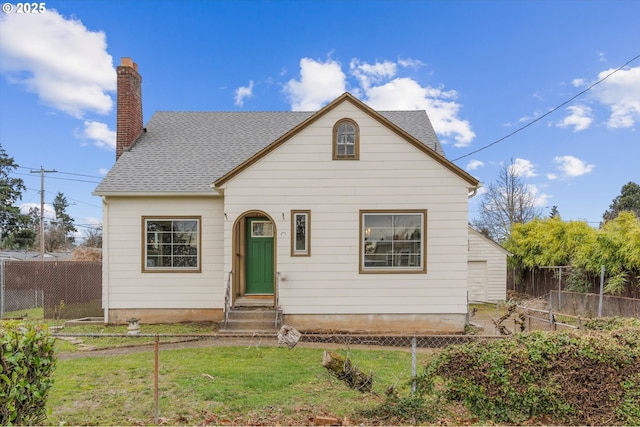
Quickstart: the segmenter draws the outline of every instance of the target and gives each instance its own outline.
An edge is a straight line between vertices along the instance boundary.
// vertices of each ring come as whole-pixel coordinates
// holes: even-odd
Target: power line
[[[59,172],[57,173],[68,175],[84,177],[94,178],[98,179],[102,179],[102,177],[98,176],[82,174],[66,172]]]
[[[71,172],[58,171],[57,173],[59,174],[76,176],[92,178],[101,179],[104,177],[99,176],[84,174],[75,173]],[[38,169],[36,168],[32,168],[20,166],[17,166],[17,168],[22,169]]]
[[[49,177],[52,179],[62,180],[66,181],[81,182],[97,184],[101,183],[99,181],[95,181],[83,180],[67,178],[53,177]],[[13,174],[16,175],[29,176],[29,174],[16,172],[16,173]]]
[[[616,73],[640,57],[640,53],[619,67],[574,96],[554,108],[537,118],[499,139],[478,149],[456,158],[450,161],[454,162],[477,153],[497,144],[536,123],[579,97],[607,79],[612,75]]]

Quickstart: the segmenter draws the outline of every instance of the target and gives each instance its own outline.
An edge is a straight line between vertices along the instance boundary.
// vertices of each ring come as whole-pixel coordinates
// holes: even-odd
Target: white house
[[[347,92],[317,112],[156,112],[143,129],[140,78],[135,63],[125,57],[118,69],[117,162],[93,193],[103,199],[103,303],[106,322],[116,323],[133,316],[145,322],[220,320],[242,302],[261,301],[282,314],[284,322],[302,331],[325,330],[394,332],[462,332],[467,312],[469,244],[468,199],[480,185],[476,179],[446,159],[425,111],[375,111]]]

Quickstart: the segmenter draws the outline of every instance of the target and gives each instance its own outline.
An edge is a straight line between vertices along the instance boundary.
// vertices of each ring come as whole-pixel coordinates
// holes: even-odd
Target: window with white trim
[[[307,210],[291,211],[291,256],[310,256],[310,211]]]
[[[333,160],[359,160],[359,129],[355,121],[348,119],[342,119],[335,124],[333,133],[334,137],[333,144]]]
[[[426,211],[408,210],[410,211],[360,211],[360,273],[388,272],[426,273],[425,249]]]
[[[200,272],[200,255],[201,251],[200,244],[200,217],[143,217],[144,242],[143,267],[143,272],[175,272]]]

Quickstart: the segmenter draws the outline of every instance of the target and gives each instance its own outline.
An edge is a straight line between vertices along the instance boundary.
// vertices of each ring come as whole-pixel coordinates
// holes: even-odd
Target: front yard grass
[[[56,351],[61,352],[73,352],[78,351],[82,348],[69,342],[67,335],[86,334],[122,335],[127,334],[127,325],[86,324],[82,325],[66,326],[56,334],[60,337],[56,341]],[[211,322],[186,322],[188,323],[165,324],[141,324],[141,334],[157,334],[210,335],[217,332],[219,328],[217,323]],[[135,346],[154,343],[155,337],[114,337],[104,336],[98,337],[80,336],[74,339],[81,340],[84,345],[89,346],[97,350]],[[160,343],[177,342],[191,340],[196,338],[182,337],[160,337]]]
[[[311,425],[315,416],[349,417],[350,423],[358,423],[359,410],[380,403],[388,386],[395,385],[401,393],[408,393],[411,370],[411,356],[408,351],[364,350],[343,350],[362,371],[374,374],[374,393],[361,393],[350,389],[343,382],[332,377],[321,365],[323,348],[249,347],[223,347],[191,348],[160,351],[159,388],[159,423],[166,425],[205,425],[209,424],[258,425]],[[55,382],[48,400],[49,416],[48,423],[60,425],[145,425],[154,423],[154,353],[152,351],[113,357],[91,357],[58,361],[54,376]],[[419,357],[422,364],[430,355],[422,352]]]

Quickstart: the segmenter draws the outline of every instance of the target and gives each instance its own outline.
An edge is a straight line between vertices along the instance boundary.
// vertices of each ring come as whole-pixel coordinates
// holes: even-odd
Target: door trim
[[[274,306],[278,283],[277,278],[277,225],[273,217],[261,210],[250,210],[244,212],[238,216],[234,222],[232,229],[232,260],[231,264],[232,268],[232,306],[239,297],[272,299]],[[256,295],[246,294],[246,219],[250,217],[263,217],[272,223],[273,229],[273,294]]]

